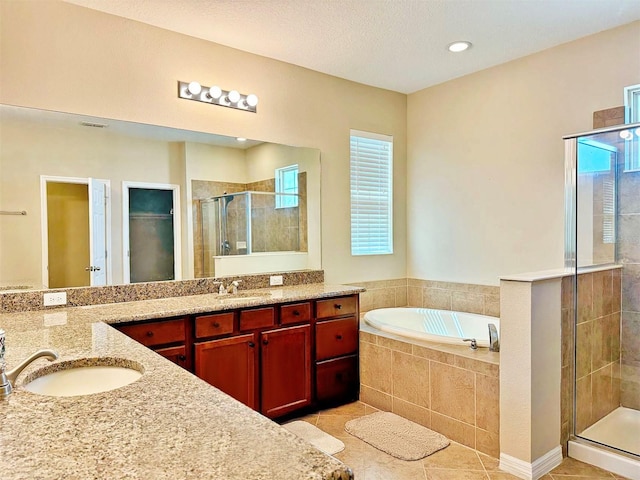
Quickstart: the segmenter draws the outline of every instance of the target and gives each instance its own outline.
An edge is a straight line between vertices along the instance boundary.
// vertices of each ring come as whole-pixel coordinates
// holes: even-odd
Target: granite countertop
[[[0,314],[0,327],[6,331],[6,365],[11,368],[39,348],[52,348],[60,354],[58,362],[84,358],[120,358],[135,361],[145,369],[139,381],[115,390],[88,396],[51,397],[34,394],[21,388],[25,380],[50,362],[42,359],[36,361],[19,376],[13,394],[0,402],[0,471],[3,479],[214,479],[237,480],[308,479],[347,480],[352,478],[351,470],[339,461],[321,452],[276,424],[116,330],[107,323],[167,317],[357,293],[364,289],[339,285],[312,284],[270,289],[244,291],[237,297],[210,294],[94,306],[5,314]]]

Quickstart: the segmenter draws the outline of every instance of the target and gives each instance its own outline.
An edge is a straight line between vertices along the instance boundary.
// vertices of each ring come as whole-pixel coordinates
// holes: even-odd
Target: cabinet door
[[[261,334],[261,372],[262,376],[261,401],[261,412],[271,418],[275,418],[310,404],[311,400],[311,332],[309,324],[304,326],[291,327],[268,331]]]
[[[316,394],[318,402],[331,404],[344,403],[356,400],[358,397],[359,384],[358,359],[358,355],[351,355],[317,363],[316,374]]]
[[[257,372],[258,348],[255,334],[248,334],[235,337],[199,343],[195,343],[195,373],[199,377],[253,409],[257,409],[257,380],[256,376]]]
[[[186,347],[184,345],[159,349],[156,349],[155,352],[161,355],[169,360],[185,369],[190,370],[190,364],[189,359],[186,352]]]

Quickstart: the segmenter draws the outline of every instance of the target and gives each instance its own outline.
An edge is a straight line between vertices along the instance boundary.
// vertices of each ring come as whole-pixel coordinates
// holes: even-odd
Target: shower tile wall
[[[622,376],[621,382],[622,394],[622,405],[629,408],[640,409],[640,172],[636,171],[620,172],[618,182],[619,186],[618,239],[618,257],[623,266],[622,275]]]
[[[575,430],[578,434],[621,405],[620,363],[621,273],[619,268],[602,271],[578,274],[577,291],[578,296],[576,334],[575,367],[573,363],[573,330],[574,322],[572,277],[563,278],[562,287],[562,395],[561,401],[562,443],[564,447],[571,431],[573,411],[572,393],[573,374],[572,369],[576,368],[576,421]]]

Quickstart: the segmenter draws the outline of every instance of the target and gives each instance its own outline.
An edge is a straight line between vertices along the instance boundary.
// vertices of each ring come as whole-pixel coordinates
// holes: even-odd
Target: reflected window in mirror
[[[298,207],[298,174],[299,172],[297,164],[275,169],[276,208],[283,208]]]

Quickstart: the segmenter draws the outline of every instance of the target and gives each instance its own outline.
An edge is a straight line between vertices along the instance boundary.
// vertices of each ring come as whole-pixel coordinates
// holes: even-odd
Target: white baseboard
[[[548,473],[562,462],[562,450],[559,445],[542,456],[530,463],[503,453],[500,454],[500,462],[499,469],[525,480],[536,480]]]

